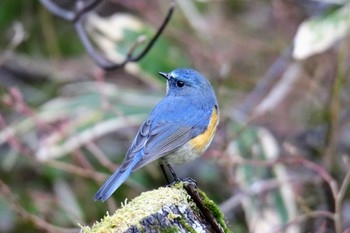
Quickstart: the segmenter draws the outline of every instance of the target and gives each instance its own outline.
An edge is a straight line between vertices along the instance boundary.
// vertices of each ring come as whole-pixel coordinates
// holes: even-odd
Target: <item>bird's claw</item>
[[[184,183],[184,185],[188,186],[186,185],[190,185],[197,186],[197,182],[193,179],[191,177],[187,177],[182,179],[177,178],[173,180],[175,181],[173,181],[167,185],[166,186],[166,187],[170,187],[176,184],[177,183]]]

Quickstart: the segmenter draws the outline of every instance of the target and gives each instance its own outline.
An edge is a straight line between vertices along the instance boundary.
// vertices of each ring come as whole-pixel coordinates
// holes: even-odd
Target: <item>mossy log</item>
[[[156,190],[145,192],[120,208],[112,215],[107,214],[100,222],[96,222],[91,228],[87,226],[81,228],[81,232],[84,233],[92,232],[97,233],[121,232],[134,233],[141,233],[171,232],[230,232],[223,221],[223,215],[216,205],[201,191],[192,183],[178,183],[172,186],[160,188]]]

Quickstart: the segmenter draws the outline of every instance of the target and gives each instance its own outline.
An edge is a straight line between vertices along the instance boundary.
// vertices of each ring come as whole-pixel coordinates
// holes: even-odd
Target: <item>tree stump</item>
[[[86,233],[95,232],[93,233],[122,232],[132,233],[181,232],[230,232],[224,222],[223,215],[216,205],[201,191],[193,184],[179,182],[169,187],[163,187],[156,190],[145,192],[120,208],[112,215],[107,214],[100,222],[96,222],[91,228],[87,226],[82,227],[81,232]]]

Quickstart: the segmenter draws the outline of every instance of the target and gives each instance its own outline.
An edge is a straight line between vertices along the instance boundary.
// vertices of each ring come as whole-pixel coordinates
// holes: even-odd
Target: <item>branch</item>
[[[45,6],[50,12],[68,21],[73,21],[75,17],[75,13],[62,8],[57,5],[50,0],[40,0],[41,4]]]
[[[90,40],[83,26],[85,17],[88,13],[97,7],[103,0],[94,0],[87,3],[81,0],[76,1],[75,7],[75,11],[70,11],[62,8],[57,5],[50,0],[40,0],[41,3],[52,13],[66,20],[74,23],[75,29],[80,39],[88,53],[98,66],[105,70],[114,70],[120,68],[124,66],[130,62],[136,62],[142,59],[149,51],[153,46],[163,32],[165,28],[169,22],[173,13],[175,6],[174,1],[170,6],[167,14],[165,18],[155,34],[148,43],[145,47],[139,54],[135,55],[134,54],[135,49],[141,44],[140,41],[136,41],[134,45],[130,48],[124,61],[120,63],[115,63],[110,61],[98,53],[93,45]]]
[[[98,6],[103,0],[94,0],[89,3],[87,3],[84,7],[83,2],[85,1],[79,0],[76,3],[76,12],[75,16],[72,21],[75,22],[76,22],[82,18],[83,16],[84,15],[92,10]]]
[[[160,36],[170,20],[172,15],[175,8],[175,4],[171,4],[169,9],[167,15],[161,25],[158,29],[156,33],[146,46],[138,55],[134,55],[133,53],[136,48],[140,44],[137,40],[135,43],[129,50],[128,54],[126,58],[123,62],[119,63],[114,63],[109,61],[97,53],[94,48],[87,36],[81,25],[80,24],[78,33],[85,47],[90,55],[93,59],[99,66],[105,70],[114,70],[120,68],[124,66],[130,62],[136,62],[142,59],[149,51],[153,46]],[[78,27],[78,25],[75,26]]]
[[[348,170],[343,181],[339,190],[339,191],[334,199],[335,201],[334,220],[335,224],[335,228],[337,233],[341,233],[342,231],[342,203],[350,182],[350,168],[348,164]]]
[[[324,217],[329,219],[334,220],[334,216],[332,212],[326,211],[311,211],[311,212],[304,214],[291,221],[275,230],[274,233],[286,232],[287,228],[295,224],[299,224],[309,218],[315,218]]]
[[[140,195],[128,203],[125,201],[120,208],[112,215],[107,214],[100,222],[95,222],[91,228],[87,226],[82,226],[81,232],[85,233],[98,232],[189,232],[212,232],[223,233],[229,231],[224,221],[224,217],[214,202],[207,198],[205,194],[192,184],[189,185],[182,183],[176,183],[168,187],[162,187],[156,190],[144,192]],[[212,217],[208,218],[209,214]]]

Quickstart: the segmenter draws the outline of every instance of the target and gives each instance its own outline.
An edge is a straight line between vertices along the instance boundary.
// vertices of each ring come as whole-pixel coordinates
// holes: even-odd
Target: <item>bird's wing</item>
[[[125,165],[129,164],[136,153],[142,149],[143,149],[143,155],[141,159],[135,166],[132,171],[134,171],[151,162],[158,159],[163,156],[171,153],[183,145],[191,139],[204,132],[208,123],[211,113],[209,113],[201,116],[202,117],[193,118],[194,120],[185,125],[177,122],[177,123],[165,121],[161,121],[156,123],[149,119],[142,125],[132,145],[128,151],[126,157],[124,161]]]
[[[144,154],[142,158],[136,165],[133,170],[134,171],[151,162],[161,157],[174,151],[183,145],[187,142],[192,138],[196,136],[198,129],[196,129],[191,126],[180,126],[179,124],[169,123],[164,123],[156,126],[150,131],[146,137],[147,138],[143,148]]]
[[[139,163],[134,167],[134,171],[140,168],[145,165],[154,161],[167,154],[171,153],[183,145],[198,134],[199,131],[198,128],[194,128],[193,126],[181,126],[171,123],[173,124],[166,124],[157,126],[154,131],[152,131],[144,149],[144,155]]]
[[[159,158],[165,154],[170,153],[185,143],[192,138],[195,132],[194,127],[179,126],[179,124],[169,123],[161,123],[154,126],[152,124],[152,120],[148,119],[140,128],[138,133],[123,162],[114,174],[109,178],[95,195],[95,200],[99,200],[104,201],[109,198],[112,194],[129,176],[132,172],[145,165]]]
[[[117,170],[105,183],[95,195],[95,200],[105,201],[128,177],[132,172],[153,161],[167,154],[171,153],[186,143],[191,139],[204,132],[206,129],[212,113],[211,111],[204,113],[200,111],[197,115],[193,113],[191,116],[187,116],[186,120],[187,124],[175,123],[172,119],[171,124],[168,120],[156,121],[152,120],[152,118],[147,119],[140,128],[137,135],[134,140],[125,157],[123,162]]]

